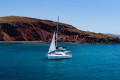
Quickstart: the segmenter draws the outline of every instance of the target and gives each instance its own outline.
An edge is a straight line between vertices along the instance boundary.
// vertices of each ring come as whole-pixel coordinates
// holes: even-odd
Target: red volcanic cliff
[[[9,16],[7,17],[0,17],[0,41],[38,41],[49,42],[51,41],[55,26],[56,26],[56,22],[51,21],[47,20],[43,20],[39,19],[25,17],[13,16]],[[62,23],[59,23],[59,31],[58,36],[59,34],[58,41],[61,42],[66,42],[83,43],[88,43],[92,44],[97,43],[120,43],[118,37],[110,36],[109,36],[102,34],[98,33],[100,34],[90,32],[82,31],[77,29],[71,25],[66,24]]]

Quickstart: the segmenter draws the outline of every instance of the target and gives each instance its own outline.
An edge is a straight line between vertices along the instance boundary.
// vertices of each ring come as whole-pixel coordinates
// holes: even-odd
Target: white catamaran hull
[[[48,54],[47,57],[49,59],[63,59],[72,58],[72,55],[63,53],[64,52],[59,52],[52,54]]]

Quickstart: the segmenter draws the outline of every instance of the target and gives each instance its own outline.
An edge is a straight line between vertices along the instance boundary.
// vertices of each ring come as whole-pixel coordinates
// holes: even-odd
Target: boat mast
[[[55,29],[56,33],[55,40],[56,46],[57,48],[57,40],[58,32],[58,28],[59,16],[58,17],[56,28],[56,31]]]

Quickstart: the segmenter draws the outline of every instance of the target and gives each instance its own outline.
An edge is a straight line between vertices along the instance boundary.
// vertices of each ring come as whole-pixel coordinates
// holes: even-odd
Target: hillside
[[[55,26],[56,26],[56,22],[48,20],[37,19],[33,18],[24,17],[14,16],[10,16],[6,17],[0,17],[0,41],[38,41],[49,42],[51,41]],[[79,30],[71,25],[66,24],[62,23],[59,23],[59,31],[58,36],[59,34],[58,41],[61,42],[68,42],[81,43],[98,44],[115,44],[120,43],[118,37],[110,36],[105,35],[105,34],[88,32]]]

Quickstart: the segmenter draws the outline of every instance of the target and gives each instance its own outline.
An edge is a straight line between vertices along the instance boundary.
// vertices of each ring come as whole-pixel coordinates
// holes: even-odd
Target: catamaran
[[[72,54],[68,53],[71,51],[66,51],[66,47],[57,47],[57,40],[58,28],[58,24],[59,18],[58,16],[57,27],[56,25],[55,29],[52,40],[50,46],[49,50],[47,54],[47,59],[63,59],[72,58]]]

